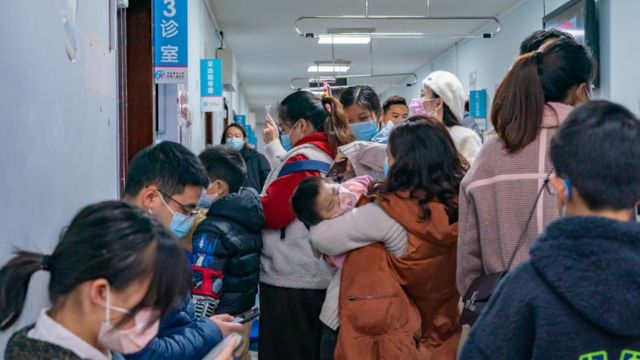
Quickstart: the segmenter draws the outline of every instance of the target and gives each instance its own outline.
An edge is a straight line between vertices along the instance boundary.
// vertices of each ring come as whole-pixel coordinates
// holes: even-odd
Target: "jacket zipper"
[[[356,301],[376,300],[380,299],[397,297],[397,295],[372,295],[362,296],[350,295],[346,298],[351,302]]]

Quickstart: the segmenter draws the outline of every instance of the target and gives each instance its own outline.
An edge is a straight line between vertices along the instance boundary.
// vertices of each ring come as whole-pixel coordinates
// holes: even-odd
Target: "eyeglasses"
[[[164,197],[169,200],[172,201],[178,205],[180,209],[180,212],[184,215],[191,217],[195,216],[198,212],[198,210],[194,208],[190,210],[187,207],[164,192],[158,189],[157,191]]]

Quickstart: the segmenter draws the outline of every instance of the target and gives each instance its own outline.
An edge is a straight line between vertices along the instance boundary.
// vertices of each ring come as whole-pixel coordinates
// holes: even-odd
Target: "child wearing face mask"
[[[48,271],[51,275],[48,287],[52,308],[42,310],[35,323],[16,332],[10,339],[4,354],[6,359],[109,359],[137,352],[158,334],[159,321],[188,291],[189,274],[185,259],[175,238],[156,221],[138,209],[119,201],[108,201],[86,207],[77,214],[63,234],[52,254],[44,256],[33,252],[21,251],[0,270],[0,330],[7,330],[18,320],[23,308],[30,278],[37,271]],[[165,271],[166,263],[177,263],[171,271]]]
[[[309,177],[303,180],[294,193],[292,200],[292,208],[298,219],[307,226],[312,226],[316,225],[322,221],[332,219],[352,210],[356,207],[363,196],[367,195],[369,186],[374,179],[370,176],[359,176],[339,184],[327,178],[317,177]],[[329,257],[325,256],[325,260],[334,267],[341,268],[344,262],[345,254],[342,255]]]
[[[251,309],[255,304],[258,287],[262,241],[261,230],[264,224],[264,215],[259,195],[254,189],[241,187],[246,179],[245,164],[240,152],[226,146],[214,146],[203,151],[199,156],[207,172],[210,184],[200,201],[202,207],[207,208],[206,217],[199,224],[193,234],[191,260],[194,283],[192,293],[197,317],[209,317],[214,314],[228,314],[235,316]],[[244,341],[244,347],[235,354],[241,358],[248,353],[248,341]],[[250,323],[245,325],[244,338],[248,338]]]

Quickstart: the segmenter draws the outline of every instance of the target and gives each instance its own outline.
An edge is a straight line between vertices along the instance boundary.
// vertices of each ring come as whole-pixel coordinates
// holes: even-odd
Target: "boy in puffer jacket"
[[[206,217],[197,227],[193,235],[191,262],[194,280],[193,298],[197,316],[208,317],[216,313],[238,315],[249,310],[254,306],[258,289],[259,270],[262,245],[261,229],[264,223],[263,209],[258,193],[250,188],[242,188],[246,175],[245,165],[240,152],[225,146],[216,146],[203,151],[199,156],[207,172],[210,184],[206,192],[202,196],[201,203],[210,206]],[[247,324],[245,334],[251,328]]]
[[[490,359],[627,360],[640,359],[640,259],[640,224],[634,215],[640,202],[640,120],[623,107],[605,101],[595,101],[573,110],[551,143],[551,159],[555,170],[546,187],[557,199],[563,217],[550,225],[531,247],[530,258],[504,277],[483,313],[472,329],[461,354],[461,360]]]

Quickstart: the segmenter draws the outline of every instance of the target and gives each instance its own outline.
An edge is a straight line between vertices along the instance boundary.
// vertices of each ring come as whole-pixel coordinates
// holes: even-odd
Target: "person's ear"
[[[221,197],[226,195],[228,192],[229,188],[226,182],[221,180],[217,180],[212,183],[212,184],[208,192],[212,194],[214,193]]]
[[[140,208],[141,206],[146,212],[156,207],[156,203],[159,196],[157,188],[154,186],[147,186],[141,190],[138,198]]]
[[[590,101],[592,96],[591,91],[591,86],[587,83],[581,83],[577,88],[576,97],[577,95],[578,103],[585,103]]]
[[[88,285],[89,287],[88,291],[90,300],[92,304],[96,306],[105,307],[106,306],[106,302],[108,287],[108,282],[105,278],[100,278],[90,281]]]
[[[550,175],[549,184],[553,190],[560,205],[567,205],[569,201],[569,191],[570,191],[567,187],[566,183],[560,178],[554,174]]]
[[[301,118],[298,122],[298,125],[300,133],[303,136],[314,131],[313,127],[308,120],[304,119]]]

